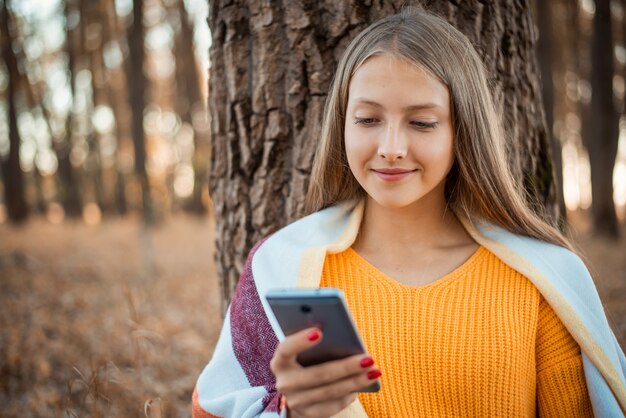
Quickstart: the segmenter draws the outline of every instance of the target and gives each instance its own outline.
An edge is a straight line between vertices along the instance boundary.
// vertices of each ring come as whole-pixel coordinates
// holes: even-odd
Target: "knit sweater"
[[[193,400],[193,417],[254,418],[285,418],[287,409],[281,409],[281,394],[277,391],[275,378],[269,365],[279,342],[284,336],[264,296],[272,288],[319,287],[326,256],[343,252],[354,244],[365,211],[363,201],[347,201],[303,218],[281,229],[255,246],[249,254],[211,358],[198,379]],[[472,238],[530,281],[546,300],[580,347],[586,384],[596,418],[624,417],[626,409],[626,358],[609,325],[593,282],[583,262],[573,253],[561,247],[512,233],[492,224],[460,218]],[[361,402],[358,398],[333,418],[368,418]],[[390,371],[385,368],[383,378],[383,386]],[[505,354],[507,345],[495,344]],[[477,334],[482,335],[484,329],[477,329]]]
[[[366,346],[383,373],[381,391],[377,393],[363,393],[358,396],[368,416],[442,417],[481,416],[532,417],[538,412],[541,417],[573,416],[580,417],[594,416],[585,381],[580,348],[534,285],[521,274],[505,264],[486,248],[480,247],[469,259],[452,272],[427,286],[412,286],[401,284],[381,272],[350,248],[340,253],[328,255],[325,261],[320,285],[341,288],[345,293],[347,301]]]

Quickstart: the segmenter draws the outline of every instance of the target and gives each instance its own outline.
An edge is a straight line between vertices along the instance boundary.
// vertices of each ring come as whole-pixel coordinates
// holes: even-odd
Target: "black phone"
[[[340,289],[332,288],[306,289],[293,288],[295,289],[280,289],[268,291],[265,296],[283,333],[287,336],[307,328],[315,326],[322,330],[324,336],[321,342],[315,346],[299,354],[296,360],[303,366],[308,366],[345,358],[353,355],[366,353],[364,345],[357,331],[347,307],[343,293]],[[380,390],[380,381],[376,380],[372,385],[358,391],[363,392],[375,392]]]

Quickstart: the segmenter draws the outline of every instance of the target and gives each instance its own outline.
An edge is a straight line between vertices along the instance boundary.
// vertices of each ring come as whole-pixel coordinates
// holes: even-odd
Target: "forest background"
[[[215,215],[224,197],[213,174],[215,196],[209,196],[209,174],[219,160],[212,137],[209,103],[217,105],[208,95],[210,33],[208,24],[209,6],[205,0],[3,0],[0,21],[2,60],[0,64],[0,387],[0,416],[17,416],[187,416],[195,379],[211,354],[219,331],[224,301],[234,283],[220,283],[220,276],[236,277],[242,258],[214,259],[216,244],[229,228],[241,255],[249,249],[251,237],[237,241],[238,232],[230,223],[222,224],[216,237]],[[626,77],[626,1],[556,0],[526,4],[531,16],[545,112],[537,123],[547,126],[556,176],[554,201],[567,229],[589,264],[621,347],[626,347],[626,167],[625,81]]]

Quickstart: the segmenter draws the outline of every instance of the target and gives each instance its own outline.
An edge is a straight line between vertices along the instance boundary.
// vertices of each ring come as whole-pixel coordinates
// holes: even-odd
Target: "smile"
[[[385,181],[389,181],[391,182],[395,181],[399,181],[407,177],[413,173],[417,171],[417,169],[412,170],[408,169],[394,168],[387,168],[383,169],[372,169],[373,172],[381,179]]]

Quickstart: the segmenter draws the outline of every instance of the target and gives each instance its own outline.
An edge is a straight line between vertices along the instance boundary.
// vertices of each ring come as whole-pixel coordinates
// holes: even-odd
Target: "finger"
[[[374,360],[367,354],[359,354],[343,359],[329,361],[318,365],[295,369],[289,373],[288,381],[293,380],[299,382],[303,382],[301,387],[310,388],[321,386],[351,377],[374,369]]]
[[[281,342],[279,343],[270,365],[275,372],[274,368],[280,370],[286,367],[292,367],[297,364],[296,357],[299,353],[318,344],[322,338],[322,332],[317,328],[309,328],[288,336]]]
[[[348,377],[330,384],[313,388],[308,390],[295,392],[289,395],[289,406],[296,408],[304,408],[313,405],[318,405],[326,402],[339,400],[356,393],[356,392],[369,386],[376,382],[381,375],[381,371],[375,368],[368,371],[363,371],[359,374]]]
[[[319,365],[304,367],[294,367],[282,370],[277,375],[276,386],[278,391],[287,395],[294,393],[308,390],[333,383],[362,373],[366,373],[374,369],[374,361],[368,354],[360,354],[343,359],[331,361]]]

